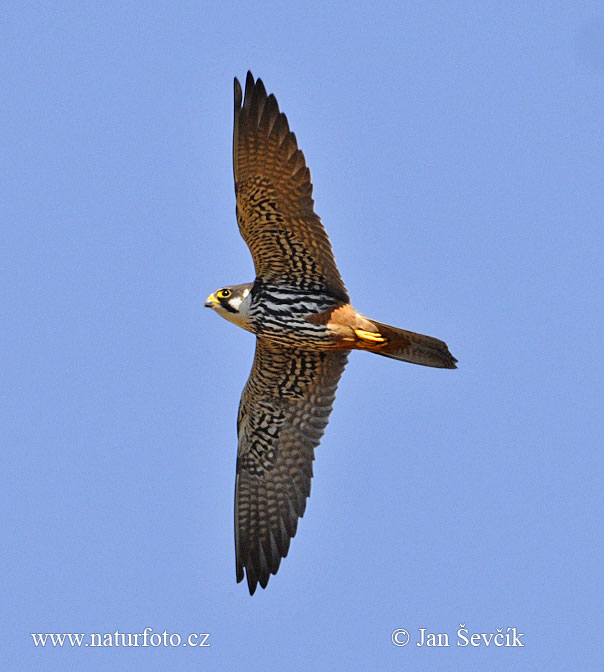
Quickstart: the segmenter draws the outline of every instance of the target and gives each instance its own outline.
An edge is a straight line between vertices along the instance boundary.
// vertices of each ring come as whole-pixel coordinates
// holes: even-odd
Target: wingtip
[[[255,593],[257,586],[258,582],[256,578],[251,577],[249,572],[247,572],[247,579],[249,594],[252,595]]]
[[[242,89],[239,81],[236,76],[234,79],[234,106],[236,111],[241,107],[243,95],[242,94]]]
[[[236,567],[236,579],[237,583],[241,583],[246,577],[247,581],[247,585],[250,595],[254,594],[256,590],[258,582],[258,580],[250,571],[248,567],[244,569],[244,565],[237,560]]]
[[[236,76],[234,79],[234,94],[235,110],[240,109],[245,102],[251,100],[252,94],[256,92],[256,95],[260,95],[261,99],[267,97],[264,85],[259,77],[256,81],[250,69],[248,70],[246,75],[245,84],[245,94],[240,83]]]
[[[264,590],[267,586],[270,578],[270,572],[267,572],[265,576],[257,576],[253,570],[248,566],[245,567],[238,562],[236,566],[236,577],[237,583],[241,583],[245,579],[247,579],[247,586],[250,595],[254,595],[259,584]]]
[[[250,89],[254,87],[255,82],[254,77],[251,71],[249,69],[246,76],[246,92],[248,88]]]

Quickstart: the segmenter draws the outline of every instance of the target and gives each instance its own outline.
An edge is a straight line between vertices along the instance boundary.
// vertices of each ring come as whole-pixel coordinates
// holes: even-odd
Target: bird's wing
[[[272,573],[277,572],[282,557],[286,557],[291,539],[296,533],[298,518],[304,514],[307,498],[310,493],[314,449],[319,443],[329,419],[338,383],[347,361],[348,351],[309,351],[286,347],[258,338],[252,371],[242,394],[238,416],[238,453],[235,498],[235,533],[237,582],[243,580],[245,568],[250,594],[254,593],[258,581],[264,589]]]
[[[313,211],[312,184],[302,151],[298,149],[296,137],[290,130],[286,116],[280,112],[274,94],[268,96],[261,80],[255,80],[248,71],[244,99],[239,81],[235,79],[233,159],[238,223],[241,234],[250,249],[258,278],[307,290],[325,291],[346,302],[350,301],[336,264],[330,242],[320,219]]]

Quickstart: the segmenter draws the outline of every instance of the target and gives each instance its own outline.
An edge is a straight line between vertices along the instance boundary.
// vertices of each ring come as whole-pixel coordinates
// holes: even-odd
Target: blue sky
[[[9,669],[164,670],[169,669],[600,670],[604,656],[602,329],[604,174],[604,11],[600,2],[150,3],[5,2],[0,41],[2,213],[6,231],[2,253],[3,515],[4,520],[2,650]],[[252,597],[235,580],[232,522],[237,404],[253,358],[254,338],[203,309],[203,300],[216,286],[253,280],[253,265],[235,224],[231,160],[232,80],[249,69],[278,97],[311,167],[317,204],[355,307],[374,318],[445,339],[460,362],[458,371],[433,370],[353,352],[316,460],[312,497],[279,575]],[[210,648],[35,648],[29,633],[141,632],[147,626],[160,633],[210,633]],[[460,622],[473,634],[517,627],[526,647],[456,647]],[[451,647],[418,647],[419,629],[449,634]],[[395,648],[390,635],[397,627],[410,631],[411,644]]]

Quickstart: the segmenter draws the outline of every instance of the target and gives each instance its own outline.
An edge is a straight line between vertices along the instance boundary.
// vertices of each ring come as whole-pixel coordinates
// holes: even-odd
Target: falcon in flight
[[[212,293],[204,304],[226,319],[256,335],[256,352],[251,372],[241,397],[237,420],[238,448],[235,494],[236,581],[242,581],[246,572],[250,595],[259,583],[264,589],[286,555],[310,493],[314,450],[319,443],[331,412],[337,386],[351,350],[364,350],[405,362],[454,370],[456,361],[443,341],[371,320],[353,308],[339,272],[326,231],[314,210],[309,169],[274,95],[267,95],[263,82],[248,71],[244,97],[239,81],[234,79],[234,125],[233,156],[237,219],[240,232],[253,257],[257,279],[251,283],[224,286]]]

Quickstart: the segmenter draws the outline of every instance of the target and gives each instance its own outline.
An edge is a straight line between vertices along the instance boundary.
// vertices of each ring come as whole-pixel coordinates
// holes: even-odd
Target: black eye
[[[229,298],[231,295],[231,291],[228,289],[223,289],[219,294],[221,298]]]

